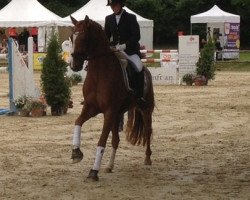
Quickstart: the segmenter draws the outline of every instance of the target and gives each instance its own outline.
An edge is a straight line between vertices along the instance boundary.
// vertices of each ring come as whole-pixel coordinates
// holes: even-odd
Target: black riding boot
[[[145,99],[144,98],[144,71],[142,71],[136,74],[136,76],[137,80],[135,81],[137,82],[136,85],[136,92],[137,104],[142,107],[145,107],[146,103]]]

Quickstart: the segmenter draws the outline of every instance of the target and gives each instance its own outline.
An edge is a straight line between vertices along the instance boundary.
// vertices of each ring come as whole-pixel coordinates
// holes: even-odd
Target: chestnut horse
[[[90,171],[88,177],[94,180],[98,180],[98,173],[102,157],[110,131],[112,132],[112,152],[110,161],[107,167],[107,172],[111,172],[114,167],[114,161],[117,148],[120,140],[118,132],[120,120],[125,112],[128,111],[128,120],[126,130],[126,137],[129,142],[134,145],[141,145],[146,146],[146,156],[144,162],[145,165],[151,165],[151,159],[150,157],[152,153],[150,146],[152,131],[152,114],[154,107],[154,97],[151,73],[144,67],[145,86],[144,91],[144,98],[146,101],[146,105],[142,109],[137,104],[135,95],[128,90],[124,81],[123,74],[119,61],[115,54],[111,49],[107,38],[101,26],[97,23],[91,20],[86,16],[84,20],[78,21],[72,17],[71,18],[73,25],[74,23],[73,44],[73,50],[71,67],[73,71],[77,71],[82,70],[84,61],[88,61],[87,73],[83,88],[84,103],[81,113],[75,122],[75,130],[81,131],[83,123],[100,113],[104,113],[104,122],[101,135],[98,142],[96,156],[94,166]],[[79,146],[80,155],[79,159],[72,156],[73,162],[79,162],[83,156]],[[79,132],[78,136],[79,140],[81,136]]]

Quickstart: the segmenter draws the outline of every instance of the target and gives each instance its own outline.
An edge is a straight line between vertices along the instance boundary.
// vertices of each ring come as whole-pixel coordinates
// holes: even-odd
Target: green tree
[[[211,38],[210,37],[207,43],[202,50],[201,50],[199,59],[196,65],[197,65],[196,71],[198,76],[199,75],[200,75],[205,77],[207,81],[214,78],[215,74],[214,56],[214,51],[215,47],[213,42]]]
[[[241,17],[240,30],[241,34],[241,47],[244,48],[250,48],[250,42],[249,38],[250,34],[250,1],[242,0],[232,0],[232,7],[234,7],[236,11]]]
[[[53,0],[55,1],[47,0],[39,0],[40,3],[53,12],[58,15],[62,17],[68,16],[69,15],[74,12],[80,8],[88,2],[88,0]]]
[[[7,5],[11,0],[1,0],[0,3],[0,9]]]
[[[63,109],[68,105],[70,98],[71,92],[69,87],[69,83],[67,82],[65,78],[65,74],[67,70],[67,64],[62,58],[61,53],[60,55],[61,50],[57,35],[55,33],[51,38],[47,50],[47,54],[43,61],[41,77],[41,83],[42,89],[45,95],[46,100],[48,105],[51,106],[51,111],[52,115],[59,115],[63,114]]]

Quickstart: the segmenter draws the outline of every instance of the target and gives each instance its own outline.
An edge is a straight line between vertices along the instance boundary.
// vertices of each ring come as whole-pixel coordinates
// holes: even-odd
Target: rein
[[[108,51],[110,52],[107,52],[99,54],[93,56],[89,56],[85,59],[87,60],[90,61],[88,60],[93,60],[93,59],[102,57],[107,55],[111,53],[112,53],[112,51]]]
[[[107,52],[99,54],[93,56],[89,56],[86,54],[79,54],[73,53],[71,54],[73,58],[76,58],[80,60],[80,61],[84,61],[86,60],[88,61],[98,58],[108,55],[113,52],[115,51],[110,51],[108,52]]]

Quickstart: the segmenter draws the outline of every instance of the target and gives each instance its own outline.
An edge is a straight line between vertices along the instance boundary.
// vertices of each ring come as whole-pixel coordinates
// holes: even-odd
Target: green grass
[[[242,61],[249,61],[250,63],[250,52],[242,52],[241,51],[239,60]]]
[[[221,71],[243,71],[250,72],[250,61],[243,62],[231,61],[225,61],[223,62],[216,62],[215,67],[216,65],[216,70]]]
[[[220,61],[216,62],[215,66],[218,71],[250,71],[250,52],[241,52],[238,60],[232,60]]]

